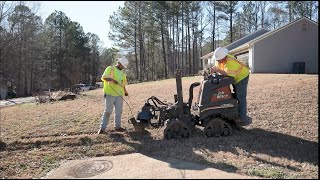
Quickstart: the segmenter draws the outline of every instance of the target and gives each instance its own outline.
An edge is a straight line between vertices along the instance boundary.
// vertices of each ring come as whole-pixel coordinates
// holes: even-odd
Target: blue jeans
[[[248,117],[247,116],[247,104],[246,100],[247,92],[247,87],[249,78],[249,74],[248,76],[236,84],[235,85],[233,84],[234,91],[237,99],[238,99],[238,104],[239,104],[238,108],[238,112],[239,116],[243,122],[245,122],[249,121]]]
[[[102,116],[101,121],[100,128],[104,130],[107,128],[108,122],[111,115],[113,111],[113,107],[115,108],[115,112],[114,125],[115,128],[120,128],[121,126],[121,119],[123,103],[123,99],[122,96],[116,96],[104,95],[105,103],[104,111]]]

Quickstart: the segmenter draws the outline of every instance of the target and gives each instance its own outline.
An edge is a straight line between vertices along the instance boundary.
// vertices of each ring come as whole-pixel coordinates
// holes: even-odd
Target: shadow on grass
[[[222,169],[223,171],[232,172],[236,172],[237,168],[235,166],[225,163],[213,163],[208,161],[202,156],[195,154],[192,148],[188,148],[182,147],[178,145],[177,148],[183,148],[181,150],[186,158],[183,158],[183,162],[176,156],[178,152],[174,151],[170,151],[173,147],[166,148],[166,143],[171,146],[175,144],[175,141],[187,141],[187,139],[174,140],[158,140],[154,139],[149,135],[151,135],[149,131],[145,131],[143,132],[128,132],[128,135],[134,140],[140,142],[138,143],[127,142],[123,135],[124,134],[110,134],[109,137],[116,141],[130,146],[134,148],[137,152],[158,160],[163,161],[168,163],[170,167],[181,170],[187,170],[185,169],[196,170],[202,170],[210,167],[218,169]],[[189,161],[188,160],[191,156],[199,161],[203,165]],[[167,152],[161,153],[156,153],[162,150]],[[160,144],[161,148],[160,149],[154,146],[159,146]],[[181,171],[183,177],[184,176],[183,171]]]
[[[204,169],[209,166],[214,168],[229,172],[235,172],[237,167],[223,162],[213,163],[207,160],[201,155],[195,153],[195,150],[199,150],[204,149],[210,152],[220,152],[218,151],[230,152],[234,154],[239,154],[238,150],[240,149],[244,151],[246,156],[258,161],[280,167],[290,169],[296,171],[301,171],[298,167],[294,167],[289,165],[285,165],[272,161],[260,158],[258,154],[268,155],[272,157],[283,158],[296,161],[302,163],[310,163],[318,167],[318,143],[306,140],[301,138],[279,133],[267,131],[259,128],[255,128],[249,130],[242,128],[240,131],[236,131],[234,135],[229,137],[207,138],[202,131],[196,131],[191,138],[187,139],[158,140],[151,137],[149,131],[145,131],[144,133],[132,132],[128,132],[129,136],[134,140],[140,143],[132,143],[127,141],[122,134],[111,134],[110,137],[117,141],[128,145],[135,149],[139,153],[143,154],[162,161],[168,162],[171,167],[179,169],[188,168],[193,169],[193,166],[181,166],[173,162],[173,159],[182,159],[188,161],[188,159],[197,159],[198,162],[208,166],[200,166],[195,169]],[[168,157],[166,159],[161,157]]]
[[[309,141],[301,138],[289,135],[276,132],[267,131],[263,129],[257,128],[248,130],[244,129],[239,133],[240,142],[246,142],[244,143],[237,143],[237,146],[245,150],[251,154],[252,152],[264,154],[274,157],[285,158],[289,160],[293,160],[302,163],[310,163],[318,167],[318,142]]]
[[[6,143],[0,140],[0,151],[4,151],[5,150],[7,145],[6,144]]]

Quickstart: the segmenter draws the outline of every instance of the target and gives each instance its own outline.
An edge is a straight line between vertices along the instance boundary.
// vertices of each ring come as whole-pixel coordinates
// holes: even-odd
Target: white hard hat
[[[126,58],[122,57],[118,59],[118,62],[122,64],[124,67],[125,68],[127,68],[128,64],[128,60]]]
[[[214,52],[214,56],[213,54],[214,59],[219,61],[220,60],[224,58],[228,53],[228,49],[227,49],[223,47],[218,47]]]

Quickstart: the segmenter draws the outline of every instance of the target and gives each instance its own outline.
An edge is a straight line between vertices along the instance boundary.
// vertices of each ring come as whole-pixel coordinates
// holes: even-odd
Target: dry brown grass
[[[0,178],[39,178],[43,176],[50,170],[58,166],[60,162],[71,159],[123,154],[136,152],[155,157],[170,157],[203,164],[226,171],[267,178],[318,178],[318,75],[259,74],[254,74],[250,76],[248,91],[248,113],[253,119],[253,123],[241,131],[230,137],[208,138],[198,129],[191,138],[183,140],[163,140],[163,128],[157,129],[147,128],[147,133],[143,134],[135,133],[132,126],[126,122],[131,116],[128,105],[124,104],[122,123],[129,131],[125,133],[112,133],[108,135],[95,135],[98,129],[103,108],[103,100],[102,89],[85,92],[79,97],[74,100],[61,101],[50,104],[24,104],[1,109],[1,122]],[[173,96],[176,92],[175,78],[161,81],[128,85],[129,97],[125,97],[126,101],[131,104],[134,117],[140,109],[146,99],[153,95],[164,101],[173,102]],[[202,77],[183,77],[184,102],[188,100],[188,88],[194,82],[199,81]],[[107,131],[113,129],[113,115],[112,115]],[[197,97],[197,88],[193,97]]]

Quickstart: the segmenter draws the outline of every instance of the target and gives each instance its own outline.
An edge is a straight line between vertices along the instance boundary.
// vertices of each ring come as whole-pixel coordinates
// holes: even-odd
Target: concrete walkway
[[[167,160],[161,159],[157,159],[143,155],[138,153],[137,153],[123,155],[99,157],[83,160],[72,160],[64,163],[58,168],[50,172],[43,178],[54,179],[72,179],[77,178],[100,179],[182,179],[186,178],[191,179],[253,179],[253,177],[230,173],[212,168],[197,164],[173,159]]]

